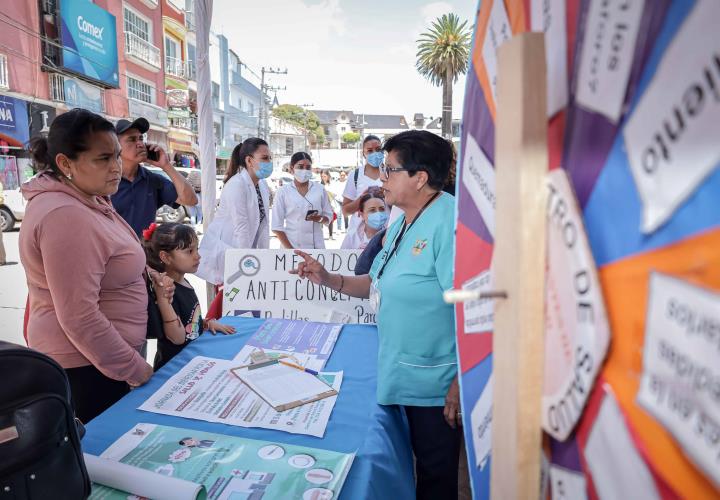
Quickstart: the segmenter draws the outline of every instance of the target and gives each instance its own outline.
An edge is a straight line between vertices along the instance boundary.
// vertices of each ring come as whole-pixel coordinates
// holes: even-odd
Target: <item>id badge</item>
[[[375,313],[379,312],[381,296],[380,291],[377,285],[377,281],[373,280],[371,283],[369,298],[370,304]]]

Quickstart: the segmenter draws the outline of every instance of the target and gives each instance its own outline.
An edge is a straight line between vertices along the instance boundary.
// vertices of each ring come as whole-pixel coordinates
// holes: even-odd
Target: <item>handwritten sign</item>
[[[720,38],[716,32],[720,14],[720,3],[716,0],[698,0],[685,20],[663,57],[652,80],[629,119],[623,133],[631,169],[643,207],[642,232],[651,233],[667,221],[681,204],[696,191],[702,182],[720,163],[720,143],[717,131],[720,120]]]
[[[720,294],[673,277],[657,273],[650,276],[648,304],[643,355],[643,369],[637,401],[666,428],[680,444],[684,451],[716,484],[720,485],[720,362]]]
[[[495,185],[495,170],[487,157],[472,136],[468,134],[465,149],[463,164],[464,171],[462,177],[462,181],[476,205],[490,234],[494,237],[495,223],[495,208],[496,204]]]
[[[614,123],[618,122],[621,115],[634,55],[641,17],[645,0],[607,0],[590,2],[585,27],[577,80],[576,100],[578,104],[585,108],[602,114]]]
[[[311,321],[330,322],[331,318],[341,315],[352,323],[375,324],[375,313],[367,299],[354,298],[290,274],[303,259],[289,250],[230,250],[226,252],[223,306],[223,314],[231,316],[243,315],[264,318],[279,318]],[[355,250],[313,250],[307,252],[325,266],[328,272],[354,276],[354,269],[360,252]]]
[[[565,171],[557,169],[548,174],[548,269],[546,283],[545,375],[542,402],[542,424],[545,431],[558,440],[565,440],[578,422],[593,384],[607,351],[610,335],[605,307],[595,265],[582,221],[580,210]]]
[[[583,474],[557,465],[551,464],[549,469],[551,488],[551,496],[552,500],[583,500],[587,498],[586,489],[586,483]]]

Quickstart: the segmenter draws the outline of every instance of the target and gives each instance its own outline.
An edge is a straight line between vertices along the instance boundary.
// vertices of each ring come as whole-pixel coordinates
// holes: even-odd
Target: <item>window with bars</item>
[[[151,31],[150,33],[151,26],[148,21],[131,10],[127,8],[124,8],[124,31],[132,33],[147,42],[151,42]]]
[[[128,97],[152,104],[154,103],[154,90],[152,85],[129,76],[127,77],[128,93]]]

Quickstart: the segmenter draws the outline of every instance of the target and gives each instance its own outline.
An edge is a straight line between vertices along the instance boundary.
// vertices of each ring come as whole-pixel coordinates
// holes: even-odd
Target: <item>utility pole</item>
[[[285,75],[288,73],[287,69],[281,70],[278,68],[268,68],[262,67],[261,72],[261,99],[258,124],[258,137],[267,140],[269,135],[269,113],[267,106],[269,103],[268,91],[286,90],[286,87],[275,87],[265,83],[265,74],[280,74]]]

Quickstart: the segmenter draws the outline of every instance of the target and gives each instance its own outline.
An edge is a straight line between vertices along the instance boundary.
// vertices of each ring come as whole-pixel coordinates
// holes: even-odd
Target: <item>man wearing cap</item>
[[[180,205],[193,206],[197,204],[197,198],[193,188],[172,165],[166,152],[157,145],[146,145],[143,140],[143,136],[149,129],[149,122],[142,117],[132,121],[121,119],[116,124],[116,132],[121,146],[122,178],[117,193],[111,197],[112,205],[140,237],[142,231],[155,221],[157,210],[165,204],[177,209]],[[170,180],[141,166],[143,162],[162,169]],[[157,153],[157,160],[153,161],[148,159],[148,149]]]

